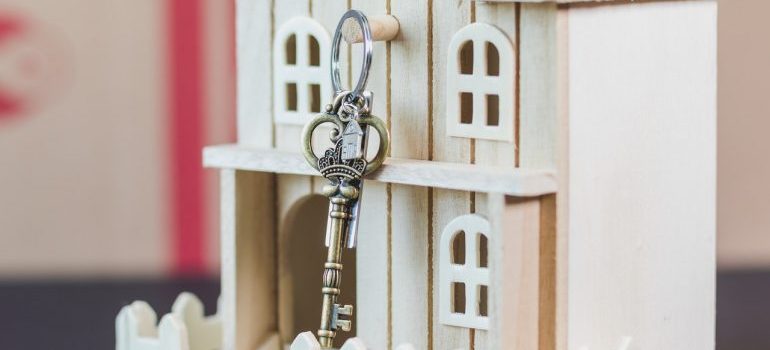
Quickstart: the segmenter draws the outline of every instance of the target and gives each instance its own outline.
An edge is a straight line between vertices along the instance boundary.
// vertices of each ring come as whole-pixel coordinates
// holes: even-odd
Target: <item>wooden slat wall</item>
[[[664,1],[657,2],[627,3],[603,7],[574,7],[569,10],[569,215],[569,348],[607,349],[618,348],[629,336],[631,349],[714,349],[715,298],[716,172],[717,1]]]
[[[271,33],[291,17],[305,15],[313,17],[332,34],[339,18],[350,6],[371,15],[391,13],[399,19],[401,26],[399,37],[388,43],[376,43],[368,88],[374,92],[374,114],[386,120],[391,131],[393,157],[494,165],[516,166],[519,159],[543,159],[538,155],[527,158],[527,150],[518,150],[517,143],[447,137],[445,133],[445,90],[447,49],[454,34],[462,27],[476,21],[493,24],[505,32],[518,51],[519,5],[511,3],[479,3],[469,0],[455,2],[435,1],[419,2],[408,0],[355,0],[332,2],[313,0],[250,1],[240,0],[240,6],[250,11],[252,18],[241,18],[239,30],[240,36],[253,36],[257,27],[266,32],[267,25],[254,22],[256,8],[271,7]],[[486,194],[367,182],[363,193],[362,218],[357,251],[357,286],[356,333],[373,349],[391,349],[403,343],[410,343],[419,349],[492,348],[487,332],[441,325],[438,321],[438,271],[433,268],[438,258],[437,242],[444,227],[455,217],[474,212],[484,215],[491,215]],[[248,119],[239,125],[261,129],[250,137],[244,137],[241,142],[245,144],[264,137],[265,125],[274,127],[272,145],[280,150],[299,151],[300,126],[272,125],[272,114],[257,114],[258,106],[253,96],[244,94],[244,90],[254,91],[256,82],[243,81],[266,74],[247,69],[240,72],[240,119]],[[277,179],[278,206],[276,210],[279,221],[297,200],[311,193],[318,193],[326,180],[319,177],[280,175]],[[350,86],[358,76],[361,57],[359,44],[347,53],[343,50],[343,82]],[[278,327],[284,342],[289,342],[293,336],[290,301],[279,302],[280,318]],[[281,290],[290,287],[281,266],[288,265],[279,257],[279,283]],[[252,66],[242,63],[255,55],[253,45],[247,45],[251,51],[240,56],[241,67]],[[522,135],[522,140],[527,140],[534,135]],[[279,236],[279,252],[284,250]],[[518,89],[519,80],[511,83]],[[272,97],[264,99],[269,106]]]
[[[704,190],[713,184],[713,109],[714,61],[699,59],[712,57],[713,38],[672,36],[706,32],[714,28],[715,9],[707,2],[686,1],[615,5],[604,10],[583,6],[570,9],[569,22],[565,22],[565,8],[550,4],[481,3],[469,1],[357,0],[329,3],[318,0],[239,0],[240,67],[239,142],[298,152],[301,126],[272,126],[264,85],[271,72],[253,62],[264,62],[265,42],[246,44],[252,36],[266,35],[295,15],[312,15],[331,32],[340,14],[354,2],[370,14],[393,13],[401,22],[400,36],[388,44],[378,44],[370,87],[376,95],[375,113],[387,119],[392,135],[394,157],[541,168],[559,167],[563,186],[567,173],[576,185],[567,204],[564,185],[559,197],[519,200],[493,195],[369,183],[365,190],[358,260],[360,293],[357,332],[375,349],[389,349],[408,342],[418,349],[472,348],[565,349],[567,345],[607,348],[616,345],[618,336],[633,335],[636,346],[655,348],[677,347],[687,340],[671,330],[697,327],[700,334],[713,334],[713,309],[702,305],[713,305],[713,237],[694,234],[713,232],[713,223],[691,220],[701,225],[684,231],[681,218],[713,217],[713,193]],[[473,21],[491,23],[505,32],[516,48],[517,62],[500,62],[517,65],[517,142],[507,143],[445,137],[445,100],[446,48],[456,30]],[[489,216],[493,222],[492,245],[499,253],[490,255],[492,273],[508,277],[494,281],[507,286],[490,286],[490,291],[515,290],[504,298],[490,294],[494,329],[504,330],[491,337],[485,332],[443,326],[437,322],[436,243],[444,226],[455,216],[474,212]],[[237,181],[238,173],[223,171],[223,256],[232,255],[236,261],[223,261],[224,323],[239,323],[225,337],[226,345],[240,349],[251,345],[273,325],[253,315],[265,316],[257,307],[272,295],[257,295],[258,287],[243,282],[247,277],[270,281],[270,276],[246,267],[259,257],[242,248],[238,241],[266,245],[275,237],[266,235],[261,243],[243,234],[256,223],[248,214],[249,203],[235,200],[259,192]],[[597,65],[594,55],[607,47],[595,44],[618,39],[618,28],[645,39],[654,34],[655,46],[677,54],[666,56],[668,69],[679,67],[674,74],[628,75],[643,82],[634,86],[642,90],[653,84],[645,79],[665,77],[670,94],[682,92],[682,102],[702,101],[695,112],[678,110],[667,102],[642,104],[661,123],[687,122],[688,128],[699,127],[685,145],[676,131],[680,124],[648,133],[659,143],[642,140],[623,123],[628,121],[649,127],[649,119],[628,119],[627,108],[637,97],[608,85],[601,90],[594,89],[611,67],[623,74],[638,72],[620,58]],[[651,168],[628,166],[637,172],[614,180],[625,182],[601,186],[608,193],[604,203],[626,203],[613,188],[625,188],[630,180],[646,190],[641,198],[650,202],[642,212],[621,206],[584,205],[596,200],[595,171],[576,164],[603,164],[614,175],[618,170],[617,158],[601,158],[591,146],[598,142],[614,145],[638,142],[636,159],[656,159],[656,163],[681,168],[680,158],[693,163],[676,177],[663,177]],[[615,287],[608,304],[596,305],[586,302],[594,292],[583,283],[571,286],[570,339],[566,335],[566,310],[555,305],[566,306],[566,208],[574,214],[569,223],[573,235],[594,230],[590,220],[612,210],[615,221],[632,222],[636,236],[673,229],[680,234],[648,240],[652,248],[636,251],[616,228],[605,230],[601,246],[588,247],[597,240],[574,241],[570,253],[572,278]],[[672,307],[670,295],[653,300],[657,307],[640,309],[640,317],[626,318],[615,305],[644,306],[647,299],[635,302],[623,291],[639,289],[634,280],[609,279],[599,270],[629,268],[641,277],[671,278],[688,274],[697,293],[688,293],[686,306]],[[277,176],[278,218],[299,198],[320,188],[325,180],[301,176]],[[701,264],[692,271],[682,264],[678,273],[658,274],[673,268],[653,253],[685,254]],[[672,320],[664,335],[652,325],[664,307],[695,317]],[[618,40],[611,54],[629,57],[636,51],[628,42]],[[684,31],[666,10],[679,10],[693,20]],[[618,19],[661,24],[654,31],[642,30]],[[278,326],[285,341],[293,336],[288,318],[282,317]],[[682,201],[659,204],[658,197],[697,198],[682,208]],[[656,217],[680,216],[667,223],[647,220],[644,214],[653,209]],[[683,87],[682,73],[690,73],[704,82]],[[605,325],[596,328],[578,319],[588,313]],[[626,264],[596,264],[596,251],[613,253],[599,258]],[[603,19],[607,32],[596,32],[594,16]],[[638,171],[646,171],[654,186],[640,180]],[[698,339],[703,348],[714,345],[709,336]],[[642,285],[656,294],[661,283],[647,283]],[[577,122],[567,134],[565,114]],[[570,50],[570,72],[564,70],[566,50]],[[566,150],[573,164],[556,164],[556,158],[567,159]],[[614,132],[599,133],[593,128],[599,125]],[[249,180],[264,186],[270,178]],[[698,308],[701,313],[688,313],[686,307]],[[259,213],[272,213],[273,207],[259,209]],[[237,282],[247,290],[232,291]],[[562,45],[568,33],[571,48]],[[289,315],[281,302],[281,315]],[[646,10],[634,13],[629,6]],[[599,35],[608,35],[604,41],[595,39]],[[627,231],[628,225],[613,224]],[[685,41],[690,51],[680,48]]]
[[[392,266],[392,343],[396,345],[409,342],[419,349],[428,349],[430,331],[429,322],[430,306],[429,285],[430,211],[429,189],[399,185],[391,185]],[[430,107],[432,102],[429,97],[431,72],[429,65],[428,47],[431,41],[428,13],[433,1],[393,0],[391,4],[391,13],[400,20],[401,33],[391,44],[391,72],[398,72],[390,75],[392,156],[419,159],[428,159],[430,152]]]
[[[237,137],[239,144],[262,147],[270,147],[273,143],[272,106],[272,56],[263,54],[271,51],[272,47],[273,28],[271,19],[272,7],[272,0],[237,0],[237,33],[236,37],[237,47],[237,67],[238,71],[237,86]]]
[[[223,336],[223,349],[246,350],[255,349],[273,335],[278,327],[278,309],[275,305],[277,294],[273,286],[277,284],[276,275],[276,236],[275,207],[263,203],[273,203],[278,199],[272,190],[277,185],[273,174],[261,174],[225,169],[220,172],[221,195],[221,273]],[[237,58],[238,72],[237,137],[240,144],[264,148],[274,147],[272,120],[272,56],[262,54],[271,50],[273,29],[271,18],[273,0],[237,0]]]
[[[391,278],[390,274],[391,250],[391,233],[389,220],[391,200],[390,185],[367,180],[364,185],[362,201],[361,226],[359,232],[356,257],[357,273],[356,336],[363,338],[370,349],[391,349],[392,318],[390,314]],[[390,68],[388,55],[390,43],[378,42],[374,46],[372,65],[369,74],[368,89],[374,93],[373,108],[372,114],[388,121],[390,120],[389,106],[390,100],[388,73]],[[351,0],[351,8],[360,10],[369,15],[388,14],[390,0]],[[352,47],[351,78],[356,80],[360,72],[361,62],[363,58],[361,44]],[[375,137],[371,137],[369,147],[372,152],[376,150]]]
[[[556,167],[558,148],[557,137],[559,129],[558,106],[560,106],[558,73],[559,67],[559,28],[557,24],[558,10],[557,5],[552,3],[540,4],[531,3],[520,5],[518,29],[519,84],[518,151],[517,164],[524,168],[545,168],[552,169]],[[566,251],[561,251],[561,258],[557,259],[556,212],[556,196],[546,196],[539,201],[539,257],[530,257],[533,261],[524,266],[530,267],[536,264],[540,276],[525,275],[529,280],[528,285],[537,284],[539,293],[527,295],[527,300],[538,305],[537,314],[529,316],[528,322],[536,320],[539,327],[535,332],[536,338],[527,338],[531,343],[526,348],[537,345],[540,350],[555,350],[561,342],[557,340],[557,298],[556,289],[563,286],[558,283],[556,263],[566,261]],[[564,287],[561,301],[566,302],[566,264],[562,268]],[[561,37],[565,40],[566,32],[562,32]],[[566,163],[566,158],[563,154],[561,158]],[[530,241],[522,241],[531,244],[536,244]],[[559,198],[566,193],[562,191]]]
[[[240,171],[225,169],[220,172],[222,203],[221,212],[222,286],[223,349],[246,350],[255,349],[272,334],[277,327],[276,322],[277,311],[275,306],[276,292],[273,286],[277,283],[275,279],[276,259],[274,248],[275,244],[275,232],[274,213],[272,206],[263,207],[263,203],[272,203],[275,199],[272,189],[275,185],[274,176],[270,174]]]
[[[289,212],[297,203],[301,199],[311,193],[311,186],[310,177],[297,175],[277,175],[276,185],[277,199],[277,229],[278,237],[276,246],[278,263],[277,269],[278,277],[278,317],[278,331],[284,343],[291,343],[297,332],[308,331],[306,330],[294,330],[293,307],[293,292],[291,264],[289,260],[289,253],[291,239],[288,235],[294,233],[287,230],[285,220]],[[319,303],[321,301],[319,292]]]
[[[539,198],[517,198],[507,197],[497,194],[488,194],[487,210],[491,213],[490,220],[493,234],[490,238],[489,255],[491,280],[490,291],[498,293],[491,295],[489,307],[493,312],[490,317],[490,333],[495,335],[486,340],[490,349],[511,349],[515,350],[538,349],[538,307],[538,288],[539,268],[538,264],[540,225],[539,219],[541,206]]]
[[[517,42],[518,38],[518,5],[513,3],[482,3],[476,5],[474,22],[488,23],[494,25],[506,34],[514,47],[516,56],[520,55]],[[516,130],[514,143],[484,140],[477,140],[474,149],[474,163],[484,165],[518,166],[518,146],[519,132]],[[485,349],[492,348],[491,340],[488,331],[478,330],[470,332],[473,336],[473,349]],[[488,195],[484,193],[476,193],[475,195],[473,211],[488,218],[491,214],[487,205]],[[500,296],[493,294],[501,291],[490,286],[489,302],[491,313],[495,313],[495,310],[503,310],[500,308],[492,308],[493,300]],[[500,244],[501,232],[491,232],[490,245]],[[514,65],[514,72],[519,72],[518,61],[506,62],[500,61],[500,65],[507,64]],[[518,80],[510,82],[516,97],[519,93]],[[490,257],[490,263],[501,262]],[[518,120],[520,115],[516,114],[514,118]],[[490,248],[490,254],[495,251]],[[491,277],[500,277],[492,274]],[[519,122],[514,123],[517,127]]]
[[[293,17],[298,16],[310,16],[310,10],[309,0],[280,0],[273,3],[273,15],[275,32],[286,22]],[[274,124],[275,132],[275,148],[281,150],[298,152],[301,150],[300,139],[302,126],[296,125]],[[272,46],[270,51],[261,53],[263,55],[272,55]],[[271,115],[261,117],[272,120],[273,116]],[[297,89],[304,88],[298,85]],[[272,86],[270,91],[272,92]]]
[[[299,200],[312,192],[313,182],[312,177],[292,175],[278,175],[276,187],[277,199],[277,227],[278,237],[276,246],[278,261],[277,271],[278,277],[278,331],[284,344],[290,343],[293,339],[297,332],[306,330],[294,330],[291,272],[287,251],[291,248],[286,246],[290,241],[286,231],[284,219],[291,208]],[[286,22],[290,19],[297,16],[310,16],[310,6],[309,0],[283,0],[272,2],[272,14],[274,33]],[[274,146],[276,149],[299,152],[301,148],[300,139],[302,127],[296,125],[274,124],[275,134]],[[272,56],[273,46],[270,50],[260,54]],[[261,117],[273,121],[273,114]],[[273,90],[271,85],[271,99]],[[298,85],[298,89],[303,87]]]
[[[520,110],[519,115],[519,163],[522,168],[554,168],[556,160],[556,140],[558,79],[557,24],[557,4],[520,4],[520,41],[518,48],[520,52],[519,97]]]
[[[471,23],[473,1],[464,0],[457,3],[446,1],[434,2],[432,15],[433,21],[433,79],[433,132],[432,155],[434,160],[464,163],[470,163],[473,157],[471,139],[450,137],[446,137],[446,90],[448,49],[452,38],[459,29]],[[454,218],[469,213],[471,209],[471,194],[467,192],[438,189],[433,189],[432,242],[432,257],[434,267],[439,265],[439,249],[438,244],[444,227]],[[439,322],[440,309],[438,304],[440,287],[438,269],[434,268],[432,275],[432,324],[433,330],[432,349],[448,349],[469,348],[471,341],[471,331],[464,328],[444,325]]]
[[[516,47],[517,33],[517,5],[513,3],[494,3],[476,2],[474,22],[478,22],[492,24],[504,32],[508,37],[512,44]],[[517,165],[517,142],[512,143],[486,140],[475,140],[475,164],[488,165],[513,166]],[[500,62],[501,65],[506,64],[514,65],[514,72],[518,71],[517,62]],[[519,93],[517,84],[514,80],[511,84],[515,95]],[[519,55],[518,49],[515,55]],[[518,115],[513,117],[518,119]]]

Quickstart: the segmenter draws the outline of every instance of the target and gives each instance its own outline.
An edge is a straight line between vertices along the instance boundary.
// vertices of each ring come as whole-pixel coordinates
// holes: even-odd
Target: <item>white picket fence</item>
[[[151,306],[143,301],[135,301],[131,304],[122,308],[116,319],[116,350],[217,350],[221,348],[222,340],[222,323],[218,312],[211,316],[205,316],[202,302],[193,294],[185,292],[178,296],[172,307],[172,311],[161,318],[160,323],[157,322],[157,314]],[[321,350],[321,347],[312,332],[305,332],[298,335],[289,347],[289,350]],[[351,338],[346,341],[340,350],[367,350],[366,346],[360,338]],[[281,349],[280,336],[276,334],[266,341],[260,349]],[[395,349],[399,350],[416,350],[411,344],[402,344]]]
[[[145,301],[136,301],[129,305],[122,308],[116,319],[116,350],[216,350],[221,347],[222,337],[222,324],[219,315],[205,316],[203,304],[195,295],[186,292],[179,295],[173,305],[171,313],[163,316],[158,325],[156,312]]]
[[[321,350],[321,347],[312,332],[303,332],[297,336],[290,346],[290,350]],[[349,338],[339,350],[367,350],[367,348],[362,340],[358,338]],[[395,349],[397,350],[415,350],[411,344],[402,344]]]

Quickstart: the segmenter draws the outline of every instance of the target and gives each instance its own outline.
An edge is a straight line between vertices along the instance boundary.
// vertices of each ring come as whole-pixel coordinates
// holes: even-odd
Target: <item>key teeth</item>
[[[336,329],[340,329],[346,332],[352,330],[352,324],[350,320],[345,320],[339,319],[339,316],[352,316],[353,312],[353,305],[346,305],[342,306],[336,303],[334,306],[333,318],[332,320]]]
[[[338,314],[348,316],[352,316],[353,314],[353,305],[346,305],[342,306],[336,305]]]
[[[336,326],[340,329],[347,332],[351,330],[352,329],[352,325],[350,320],[337,320],[337,322]]]

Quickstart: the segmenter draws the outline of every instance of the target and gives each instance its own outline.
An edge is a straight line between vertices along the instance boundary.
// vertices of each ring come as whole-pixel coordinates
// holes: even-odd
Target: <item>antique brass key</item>
[[[331,348],[338,329],[350,331],[352,322],[340,316],[352,316],[353,306],[336,304],[341,291],[342,251],[344,247],[355,248],[363,177],[381,166],[389,149],[389,135],[385,124],[378,118],[369,114],[372,103],[372,93],[365,90],[371,58],[372,46],[371,32],[366,17],[359,11],[351,10],[344,14],[338,25],[332,45],[332,57],[331,62],[332,82],[335,92],[334,102],[325,108],[325,112],[312,120],[303,130],[303,152],[308,163],[330,181],[323,189],[323,194],[329,198],[330,202],[325,243],[328,248],[323,275],[321,324],[317,333],[320,345],[325,349]],[[363,30],[364,59],[358,83],[352,91],[343,91],[340,86],[339,61],[339,50],[342,24],[349,18],[355,19]],[[330,138],[334,146],[326,150],[322,157],[318,158],[312,148],[312,133],[318,126],[327,123],[333,126]],[[370,126],[379,134],[379,147],[373,159],[367,160],[367,138]]]

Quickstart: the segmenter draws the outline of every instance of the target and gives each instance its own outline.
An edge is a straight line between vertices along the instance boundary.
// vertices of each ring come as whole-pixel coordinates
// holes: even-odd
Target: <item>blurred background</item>
[[[0,0],[0,349],[108,349],[114,347],[114,319],[120,307],[136,299],[146,300],[160,313],[166,313],[177,294],[186,289],[202,297],[210,314],[219,295],[218,266],[218,180],[215,171],[201,169],[201,149],[204,145],[235,141],[234,5],[232,0]],[[718,308],[717,342],[719,350],[770,350],[770,136],[770,23],[763,17],[770,7],[767,0],[721,0],[719,30]]]

